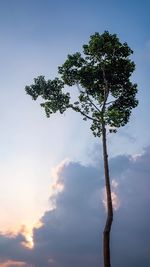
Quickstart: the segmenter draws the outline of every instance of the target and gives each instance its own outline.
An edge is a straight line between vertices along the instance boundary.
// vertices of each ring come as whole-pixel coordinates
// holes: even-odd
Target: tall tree
[[[25,87],[25,91],[35,100],[40,96],[44,101],[41,105],[45,110],[47,117],[56,112],[64,113],[67,109],[71,109],[79,113],[83,116],[83,120],[91,120],[91,125],[90,127],[95,137],[102,137],[103,150],[104,168],[105,181],[107,201],[107,216],[103,234],[103,249],[104,267],[111,267],[110,254],[110,234],[113,217],[113,211],[110,180],[106,137],[108,132],[116,131],[116,129],[126,124],[129,120],[131,114],[131,110],[137,106],[138,102],[136,99],[137,85],[131,82],[130,78],[135,68],[135,63],[131,61],[130,56],[133,52],[126,43],[121,43],[116,34],[110,34],[107,30],[102,34],[96,33],[90,37],[89,43],[83,46],[83,50],[82,54],[78,52],[72,55],[68,55],[67,59],[62,66],[58,67],[59,78],[55,78],[54,80],[45,80],[44,75],[34,79],[34,84]],[[77,100],[74,102],[71,97],[70,93],[63,89],[66,85],[73,88],[74,91],[77,86]]]

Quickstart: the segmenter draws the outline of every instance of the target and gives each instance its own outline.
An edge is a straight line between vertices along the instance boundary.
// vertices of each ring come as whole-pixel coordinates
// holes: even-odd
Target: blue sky
[[[114,157],[123,154],[129,154],[133,155],[142,153],[144,147],[150,145],[149,135],[150,131],[149,120],[149,106],[150,92],[149,88],[150,80],[149,72],[150,66],[150,25],[149,18],[150,4],[148,0],[140,1],[120,1],[110,0],[106,1],[90,0],[75,1],[63,0],[12,0],[0,0],[0,97],[1,101],[0,110],[1,129],[0,134],[0,164],[1,168],[0,173],[1,180],[0,193],[0,210],[2,217],[0,227],[1,231],[9,230],[13,231],[24,224],[31,229],[35,223],[49,207],[48,199],[50,194],[51,171],[57,164],[67,158],[73,161],[81,162],[85,165],[97,162],[101,152],[100,141],[92,136],[89,129],[89,125],[76,114],[70,112],[62,116],[56,115],[49,119],[45,117],[44,111],[40,108],[39,103],[34,102],[25,94],[24,87],[32,83],[34,78],[41,74],[49,78],[57,77],[57,66],[61,65],[66,58],[67,54],[82,50],[82,45],[88,42],[90,35],[96,32],[103,33],[105,29],[113,33],[117,33],[122,42],[127,42],[134,51],[133,59],[136,64],[136,70],[132,78],[138,85],[139,91],[138,95],[139,105],[133,113],[129,124],[118,131],[117,135],[111,135],[108,139],[110,156]]]

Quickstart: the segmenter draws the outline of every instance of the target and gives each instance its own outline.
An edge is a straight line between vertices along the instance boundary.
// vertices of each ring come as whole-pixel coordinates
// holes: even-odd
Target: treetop
[[[84,120],[88,119],[91,120],[91,130],[95,136],[101,136],[102,123],[111,127],[117,127],[124,126],[129,120],[132,109],[136,107],[138,103],[136,99],[137,85],[131,82],[131,76],[135,68],[135,63],[129,58],[133,52],[127,44],[128,43],[121,43],[116,34],[110,34],[107,30],[102,34],[96,33],[91,36],[88,44],[83,45],[83,52],[81,53],[77,52],[68,56],[66,60],[62,66],[58,67],[59,78],[46,81],[44,76],[40,76],[34,80],[34,84],[25,88],[26,92],[35,100],[40,96],[45,101],[40,105],[45,108],[46,115],[48,116],[58,111],[62,113],[66,111],[66,109],[70,108],[82,115]],[[67,94],[64,89],[65,86],[73,87],[74,91],[76,87],[78,94],[77,99],[74,103],[70,97],[69,88]]]

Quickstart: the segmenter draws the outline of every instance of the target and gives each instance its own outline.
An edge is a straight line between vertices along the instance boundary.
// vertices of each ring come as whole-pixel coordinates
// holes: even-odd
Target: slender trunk
[[[103,255],[104,267],[111,267],[110,252],[110,235],[111,227],[113,219],[113,210],[111,194],[111,190],[109,173],[108,158],[107,150],[106,131],[105,124],[103,120],[102,127],[102,134],[103,152],[104,165],[105,183],[106,190],[107,204],[107,215],[105,227],[103,233]]]

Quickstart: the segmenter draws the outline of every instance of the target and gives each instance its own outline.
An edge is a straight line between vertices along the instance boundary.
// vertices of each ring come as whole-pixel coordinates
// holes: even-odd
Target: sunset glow
[[[25,227],[22,227],[21,231],[19,232],[25,237],[25,241],[22,242],[22,245],[30,249],[32,249],[34,246],[33,238],[32,229],[30,229],[30,230]]]
[[[18,261],[14,261],[10,260],[3,263],[0,263],[0,267],[8,267],[12,266],[19,267],[27,267],[26,263]]]

